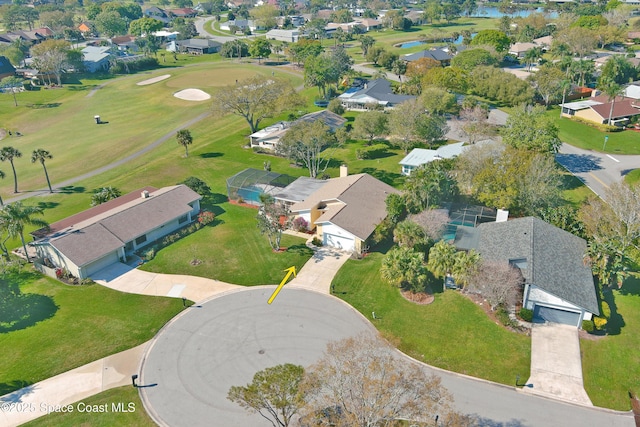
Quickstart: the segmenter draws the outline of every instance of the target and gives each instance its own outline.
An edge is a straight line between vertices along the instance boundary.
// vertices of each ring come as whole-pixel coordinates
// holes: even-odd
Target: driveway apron
[[[533,324],[531,339],[531,376],[521,391],[584,405],[593,406],[584,388],[582,372],[581,359],[578,330],[575,326],[564,325],[553,323]]]

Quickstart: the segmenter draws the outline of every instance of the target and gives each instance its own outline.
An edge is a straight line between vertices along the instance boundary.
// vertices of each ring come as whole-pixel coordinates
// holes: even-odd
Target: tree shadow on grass
[[[215,158],[223,156],[225,154],[218,152],[209,152],[205,153],[199,154],[199,157],[204,158]]]
[[[62,104],[58,102],[54,103],[47,103],[27,104],[26,107],[32,109],[43,109],[54,108],[58,107]]]
[[[70,186],[61,187],[55,191],[59,192],[57,193],[67,194],[80,193],[84,193],[87,189],[83,186],[78,186],[68,185]]]
[[[620,335],[622,328],[626,326],[624,319],[621,314],[617,310],[617,306],[615,302],[615,297],[612,291],[607,289],[603,291],[604,301],[609,305],[610,311],[610,316],[607,322],[606,327],[606,331],[608,335]]]
[[[287,248],[287,252],[295,254],[301,256],[310,255],[314,252],[304,244],[298,244],[296,245],[292,245]]]
[[[629,276],[623,283],[623,285],[619,291],[620,295],[633,295],[637,296],[640,295],[640,277],[634,276]]]
[[[23,294],[20,289],[20,285],[23,281],[22,274],[11,274],[0,279],[0,334],[10,332],[27,328],[54,316],[59,307],[55,303],[51,297],[39,294]]]
[[[376,169],[369,167],[361,169],[361,173],[366,173],[389,185],[393,186],[400,183],[400,180],[404,177],[399,173],[395,173],[383,170]]]
[[[23,396],[27,395],[33,391],[33,387],[30,387],[32,383],[22,380],[13,380],[4,383],[0,383],[0,397],[6,394],[13,393],[12,394],[3,398],[0,403],[13,403],[20,402]],[[18,390],[20,392],[12,393]]]
[[[49,202],[51,201],[43,202],[41,201],[36,205],[43,210],[52,209],[58,206],[60,204],[57,202]]]
[[[207,202],[209,202],[213,204],[219,204],[223,203],[228,202],[228,198],[227,195],[219,193],[211,193],[207,198]]]

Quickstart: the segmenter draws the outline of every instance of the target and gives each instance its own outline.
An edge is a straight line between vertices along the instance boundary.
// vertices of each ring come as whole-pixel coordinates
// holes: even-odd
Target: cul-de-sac
[[[338,427],[582,427],[587,426],[640,427],[640,2],[636,0],[353,0],[0,0],[0,426]]]

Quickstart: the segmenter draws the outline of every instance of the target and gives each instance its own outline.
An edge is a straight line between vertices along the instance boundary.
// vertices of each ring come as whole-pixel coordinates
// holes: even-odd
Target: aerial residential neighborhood
[[[477,2],[473,0],[368,2],[244,0],[195,2],[189,0],[64,2],[0,0],[0,350],[0,426],[395,426],[640,426],[640,39],[640,5],[630,1]]]

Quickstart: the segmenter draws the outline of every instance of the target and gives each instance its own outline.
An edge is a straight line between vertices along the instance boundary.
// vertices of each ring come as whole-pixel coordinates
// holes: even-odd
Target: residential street
[[[556,157],[557,161],[580,179],[599,196],[604,198],[607,188],[614,183],[622,180],[626,174],[636,168],[640,167],[640,155],[615,155],[605,154],[593,151],[581,149],[565,143],[563,143]]]

